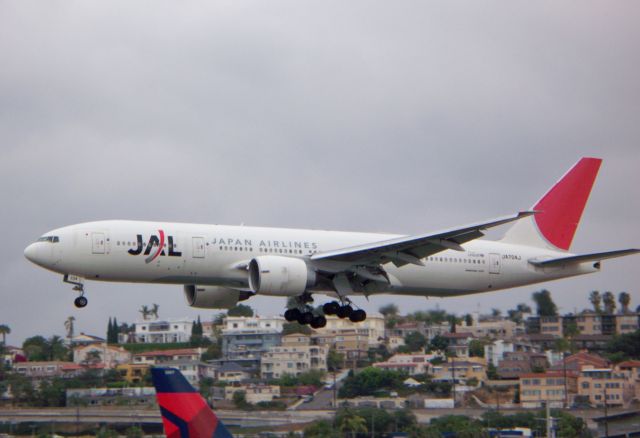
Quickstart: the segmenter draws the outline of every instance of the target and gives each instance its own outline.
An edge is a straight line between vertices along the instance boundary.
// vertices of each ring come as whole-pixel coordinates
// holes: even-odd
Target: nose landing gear
[[[74,285],[73,290],[79,293],[79,295],[74,301],[74,305],[78,308],[84,308],[88,304],[88,300],[84,295],[84,291],[83,278],[73,275],[66,274],[63,279],[64,282]]]

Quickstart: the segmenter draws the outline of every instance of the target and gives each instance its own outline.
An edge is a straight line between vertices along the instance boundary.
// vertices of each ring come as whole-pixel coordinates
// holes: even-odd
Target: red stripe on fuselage
[[[160,241],[157,252],[156,253],[153,257],[148,263],[149,263],[156,259],[160,254],[163,250],[164,246],[165,235],[163,230],[157,230],[159,231],[159,235]]]

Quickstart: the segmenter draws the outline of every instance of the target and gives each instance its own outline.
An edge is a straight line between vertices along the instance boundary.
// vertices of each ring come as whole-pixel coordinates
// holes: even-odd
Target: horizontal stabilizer
[[[596,253],[577,255],[552,259],[536,261],[538,260],[529,260],[530,263],[536,266],[547,267],[557,266],[593,261],[598,261],[611,258],[615,258],[639,253],[640,249],[627,249],[623,250],[620,250]]]

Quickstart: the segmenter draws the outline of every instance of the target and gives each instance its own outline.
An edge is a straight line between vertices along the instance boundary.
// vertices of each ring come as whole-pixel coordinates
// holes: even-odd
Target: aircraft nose
[[[34,263],[37,263],[38,244],[37,243],[33,243],[31,244],[25,248],[24,253],[25,258]]]

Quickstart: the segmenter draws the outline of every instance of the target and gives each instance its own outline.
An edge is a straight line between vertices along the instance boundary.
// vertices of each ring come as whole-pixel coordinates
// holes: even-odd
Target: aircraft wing
[[[606,259],[619,257],[639,253],[640,249],[626,249],[622,250],[618,250],[605,252],[576,255],[552,259],[542,260],[539,261],[533,260],[528,261],[533,265],[543,267],[552,267],[591,261],[598,261]]]
[[[462,244],[478,238],[484,236],[483,230],[515,221],[536,214],[532,211],[524,211],[516,214],[478,223],[468,225],[458,228],[440,231],[439,232],[414,236],[405,236],[388,240],[339,249],[318,253],[312,256],[310,260],[327,260],[343,262],[349,262],[360,265],[382,264],[392,262],[398,267],[408,264],[424,265],[420,259],[447,249],[463,251]]]

